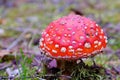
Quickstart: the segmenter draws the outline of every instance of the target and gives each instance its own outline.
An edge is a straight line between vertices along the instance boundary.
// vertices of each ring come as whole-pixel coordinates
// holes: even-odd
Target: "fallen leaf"
[[[10,51],[4,50],[0,50],[0,58],[1,58],[6,55],[10,54]]]
[[[1,60],[1,62],[7,62],[15,60],[15,56],[13,55],[4,55]]]
[[[49,63],[48,67],[51,68],[55,67],[56,68],[57,67],[57,63],[55,59],[54,59]]]
[[[6,24],[6,20],[4,19],[0,19],[0,24],[4,24],[2,25]]]
[[[116,67],[111,68],[118,74],[120,74],[120,65]]]
[[[0,36],[5,34],[5,33],[4,29],[0,28]]]
[[[15,57],[10,51],[6,50],[0,50],[0,56],[1,62],[7,62],[15,60]]]
[[[21,67],[20,69],[14,69],[14,70],[10,68],[7,68],[6,71],[10,78],[11,77],[20,76],[20,74],[22,71]]]
[[[0,63],[0,70],[2,70],[12,65],[12,63],[10,61],[9,63],[3,62],[5,63]]]

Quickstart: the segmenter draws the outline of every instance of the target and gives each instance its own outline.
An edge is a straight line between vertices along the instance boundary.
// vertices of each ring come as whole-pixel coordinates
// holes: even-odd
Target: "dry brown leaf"
[[[6,55],[10,54],[10,51],[4,50],[0,50],[0,58],[1,58]]]
[[[2,70],[12,65],[12,63],[11,62],[7,63],[9,62],[6,63],[5,61],[4,63],[0,63],[0,70]]]
[[[0,19],[0,25],[3,24],[3,25],[6,24],[6,20],[4,19]]]

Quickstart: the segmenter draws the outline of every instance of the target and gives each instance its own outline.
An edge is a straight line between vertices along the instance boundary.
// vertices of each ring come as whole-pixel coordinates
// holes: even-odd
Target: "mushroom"
[[[107,38],[104,33],[103,31],[104,30],[100,28],[100,26],[93,21],[88,18],[81,16],[73,14],[69,14],[71,15],[65,16],[63,17],[50,23],[43,33],[42,34],[42,38],[40,40],[40,49],[45,52],[46,55],[51,57],[54,58],[58,59],[75,60],[81,58],[85,58],[93,55],[98,54],[106,47],[107,42]]]
[[[66,68],[66,72],[72,71],[71,70],[72,66],[78,64],[73,61],[75,61],[79,59],[85,58],[101,53],[101,52],[106,46],[107,42],[107,38],[104,33],[103,31],[104,30],[100,28],[100,26],[93,21],[85,17],[73,14],[69,14],[71,15],[65,16],[50,23],[43,33],[42,32],[42,37],[39,42],[41,51],[43,51],[45,54],[46,55],[56,59],[58,64],[58,67],[61,69],[65,68],[63,69],[65,70]],[[67,65],[68,67],[65,66]]]

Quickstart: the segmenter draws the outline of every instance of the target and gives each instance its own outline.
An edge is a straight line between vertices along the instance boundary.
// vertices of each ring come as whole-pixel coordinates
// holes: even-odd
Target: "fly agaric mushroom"
[[[42,34],[42,38],[40,40],[40,48],[41,50],[46,52],[45,54],[54,58],[65,59],[71,59],[75,60],[75,59],[87,57],[97,54],[101,52],[104,47],[105,49],[107,42],[107,38],[104,34],[103,29],[99,28],[101,27],[93,21],[85,17],[73,14],[69,14],[71,15],[65,16],[63,17],[50,23],[43,33]]]

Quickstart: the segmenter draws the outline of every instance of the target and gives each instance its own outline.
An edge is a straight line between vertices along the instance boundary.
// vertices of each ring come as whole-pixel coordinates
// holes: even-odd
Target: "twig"
[[[16,28],[8,27],[10,28],[6,28],[6,30],[12,30],[20,32],[23,32],[25,30],[29,30],[29,32],[30,32],[41,35],[41,30],[30,28],[19,28],[21,27]]]
[[[33,42],[35,37],[35,33],[33,33],[32,38],[28,44],[28,48],[31,48],[31,46]]]
[[[12,49],[14,47],[22,40],[23,40],[24,35],[29,31],[27,30],[25,31],[13,42],[6,50],[8,50],[8,51]]]
[[[8,67],[12,65],[12,63],[0,63],[0,70],[6,69]],[[1,80],[1,79],[0,78],[0,80]]]
[[[114,60],[116,61],[111,61],[105,63],[108,65],[119,65],[120,64],[120,60]]]
[[[37,75],[35,76],[30,76],[22,77],[18,78],[20,79],[33,78],[34,79],[35,78],[39,78],[41,80],[47,80],[41,77],[55,77],[57,76],[55,75],[47,75],[41,76]],[[57,77],[64,77],[70,79],[71,79],[71,76],[62,75],[58,75]],[[10,77],[4,76],[0,76],[0,80],[3,79],[10,79]]]
[[[24,39],[24,35],[28,32],[29,32],[29,29],[25,30],[24,30],[23,34],[22,32],[21,34],[9,47],[5,50],[9,50],[8,51],[15,47],[20,41]],[[33,25],[33,24],[32,22],[30,25],[30,29]]]

